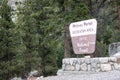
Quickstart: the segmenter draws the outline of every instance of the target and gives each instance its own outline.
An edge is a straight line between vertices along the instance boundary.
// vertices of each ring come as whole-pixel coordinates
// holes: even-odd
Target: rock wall
[[[93,72],[104,72],[108,71],[117,70],[119,69],[119,65],[117,63],[117,58],[115,57],[101,57],[97,58],[64,58],[62,62],[62,70],[61,68],[62,72],[67,71],[83,71],[88,72],[86,71]],[[59,72],[58,70],[58,74],[59,76]]]

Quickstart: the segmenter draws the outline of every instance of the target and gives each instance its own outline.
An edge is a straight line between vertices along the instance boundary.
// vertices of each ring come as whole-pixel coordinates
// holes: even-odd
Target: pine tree
[[[40,64],[40,59],[37,49],[38,51],[38,37],[36,25],[36,21],[31,15],[32,13],[29,1],[25,0],[23,4],[22,3],[23,7],[20,7],[18,14],[18,18],[17,22],[18,30],[21,30],[20,34],[21,36],[21,41],[23,45],[24,49],[21,57],[23,58],[24,67],[24,71],[23,74],[27,74],[33,70],[37,70],[40,71],[41,69],[39,68]]]
[[[57,6],[58,10],[57,8],[58,11],[56,13],[57,20],[55,19],[54,23],[57,22],[55,23],[59,24],[59,29],[56,24],[56,31],[60,31],[58,32],[62,34],[59,35],[58,33],[58,36],[62,35],[61,40],[62,44],[64,41],[64,57],[72,57],[77,55],[74,55],[72,50],[70,36],[69,31],[69,27],[70,23],[83,20],[86,19],[90,18],[89,17],[88,12],[88,8],[84,2],[80,0],[79,1],[77,0],[70,0],[72,1],[68,0],[70,1],[60,0],[55,0],[54,4],[55,6],[54,10]],[[57,38],[60,39],[60,37]],[[57,30],[58,29],[60,30]]]
[[[52,53],[52,49],[50,45],[52,45],[50,40],[51,40],[49,35],[50,35],[49,31],[50,32],[49,28],[50,18],[53,18],[49,16],[51,15],[51,10],[48,10],[50,7],[49,1],[45,0],[40,0],[42,1],[36,0],[30,2],[32,3],[30,7],[31,7],[32,11],[33,11],[31,15],[32,15],[32,17],[36,20],[36,24],[37,32],[39,35],[39,43],[38,48],[39,48],[38,52],[40,57],[41,57],[41,67],[40,65],[41,71],[41,75],[42,75],[44,76],[49,74],[50,73],[54,73],[55,75],[54,70],[55,68],[56,70],[56,57],[55,53]],[[53,57],[55,58],[52,58]]]
[[[16,52],[17,50],[16,51],[17,44],[16,40],[17,36],[16,38],[17,35],[15,33],[15,25],[12,20],[11,17],[11,10],[10,6],[7,5],[8,1],[7,3],[7,0],[3,0],[1,5],[0,6],[0,47],[1,45],[0,50],[0,76],[1,74],[0,79],[3,80],[9,80],[9,79],[12,75],[12,73],[15,69],[14,61],[15,61]]]

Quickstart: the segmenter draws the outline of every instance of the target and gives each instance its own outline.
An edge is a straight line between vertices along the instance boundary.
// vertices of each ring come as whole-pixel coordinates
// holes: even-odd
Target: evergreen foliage
[[[7,5],[8,1],[7,3],[7,0],[3,0],[2,4],[0,6],[0,47],[1,45],[0,50],[0,76],[1,74],[0,79],[3,80],[4,80],[11,76],[13,72],[14,71],[16,70],[16,66],[14,65],[14,61],[16,60],[15,58],[17,51],[16,49],[18,46],[16,39],[17,39],[15,31],[15,25],[12,21],[11,16],[11,10],[10,6]]]
[[[10,78],[11,77],[20,76],[24,76],[30,72],[34,70],[38,70],[40,75],[46,76],[51,75],[55,75],[58,68],[61,68],[62,63],[62,59],[65,57],[77,57],[73,53],[70,36],[69,33],[69,24],[72,22],[80,21],[85,20],[91,18],[96,18],[98,22],[97,37],[96,55],[97,54],[99,54],[99,56],[108,56],[108,47],[110,43],[120,41],[119,31],[117,17],[118,17],[117,10],[118,12],[116,5],[118,6],[120,4],[116,4],[117,0],[116,1],[108,0],[110,1],[104,0],[86,0],[88,1],[82,0],[24,0],[21,4],[17,3],[16,5],[18,5],[17,10],[13,15],[12,13],[14,12],[11,12],[11,7],[7,5],[7,0],[0,0],[0,53],[0,76],[0,80],[5,80]],[[12,22],[11,16],[15,16],[14,15],[17,15],[16,22]]]
[[[53,71],[55,75],[55,73],[57,68],[56,64],[56,57],[55,53],[52,52],[51,43],[50,33],[48,33],[49,29],[48,24],[49,26],[48,20],[49,20],[48,16],[47,16],[49,12],[46,9],[48,5],[47,3],[46,5],[46,1],[41,1],[37,0],[31,1],[33,0],[25,0],[24,5],[24,6],[21,10],[19,14],[23,13],[19,17],[20,21],[18,21],[18,23],[21,29],[22,28],[23,32],[25,32],[24,36],[23,37],[23,43],[26,47],[26,51],[28,52],[25,52],[26,56],[28,57],[28,61],[24,63],[28,63],[28,65],[25,65],[26,69],[24,70],[28,69],[28,66],[30,69],[27,71],[29,72],[34,69],[35,65],[32,70],[31,68],[30,67],[33,66],[32,62],[38,65],[35,67],[37,67],[41,75],[47,75],[49,73],[53,73]],[[40,62],[36,61],[33,62],[32,58],[34,57],[35,53],[37,54],[39,61]],[[37,59],[36,55],[35,57],[35,61]],[[27,59],[26,57],[25,60]],[[21,24],[20,22],[21,20]],[[53,58],[54,56],[55,58]],[[24,25],[21,25],[22,24]]]
[[[30,16],[32,12],[31,11],[29,5],[28,7],[29,3],[27,2],[28,1],[24,2],[23,7],[19,7],[18,11],[19,10],[20,11],[16,14],[18,15],[18,19],[16,23],[17,25],[17,29],[19,33],[21,40],[21,48],[22,46],[21,51],[22,49],[21,55],[20,55],[22,59],[23,65],[24,66],[23,69],[24,70],[22,74],[24,74],[24,75],[29,73],[30,72],[34,70],[36,70],[40,71],[40,67],[39,69],[40,63],[41,62],[37,49],[38,51],[38,37],[39,37],[37,33],[36,22],[36,20]]]

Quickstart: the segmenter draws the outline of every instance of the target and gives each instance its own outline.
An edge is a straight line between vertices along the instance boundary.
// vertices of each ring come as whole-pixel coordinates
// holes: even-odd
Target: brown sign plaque
[[[97,21],[94,19],[89,19],[91,20],[87,20],[78,22],[71,23],[69,27],[70,31],[70,33],[72,40],[73,49],[76,55],[77,54],[91,54],[95,51],[96,37],[97,25]]]

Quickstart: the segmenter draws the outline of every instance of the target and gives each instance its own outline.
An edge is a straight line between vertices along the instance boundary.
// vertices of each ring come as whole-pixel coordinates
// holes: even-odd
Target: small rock
[[[105,58],[99,58],[100,63],[105,64],[103,63],[108,63],[109,59],[107,57]]]
[[[119,58],[120,58],[120,52],[116,53],[112,56]]]
[[[68,58],[66,58],[63,60],[64,64],[70,64],[70,59]]]
[[[81,63],[84,63],[85,62],[85,58],[80,58]]]
[[[111,71],[112,69],[111,65],[109,64],[101,64],[101,70],[104,71]]]
[[[81,70],[83,71],[87,71],[87,65],[88,64],[84,63],[82,64],[81,65]]]
[[[117,60],[117,58],[115,57],[109,57],[109,62],[116,62]]]
[[[84,58],[91,58],[91,56],[84,56]]]
[[[97,67],[97,63],[91,63],[91,67],[96,69]]]
[[[79,58],[76,60],[76,64],[80,64],[79,65],[81,64],[81,60]]]
[[[117,43],[113,43],[109,45],[109,55],[112,56],[116,55],[116,53],[120,53],[120,42],[115,42]]]
[[[64,63],[62,66],[62,70],[64,71],[66,66]]]
[[[10,80],[22,80],[22,78],[20,77],[14,77],[14,78]]]
[[[88,71],[91,71],[91,65],[88,65]]]
[[[80,69],[80,65],[78,64],[77,63],[75,67],[78,72]]]
[[[65,68],[65,71],[74,71],[75,69],[75,67],[71,65],[67,65]]]
[[[37,76],[38,75],[38,71],[36,70],[34,70],[30,72],[29,75],[30,76]]]
[[[99,58],[91,58],[90,62],[91,60],[91,63],[97,63],[95,64],[99,63]]]
[[[116,63],[114,63],[114,68],[117,69],[118,69],[118,64]]]
[[[63,70],[61,69],[57,71],[57,75],[62,75]]]
[[[100,68],[100,64],[97,64],[97,67]]]
[[[90,64],[91,60],[90,58],[86,58],[85,61],[85,63]]]
[[[70,60],[70,65],[73,65],[74,59],[72,57]]]
[[[96,72],[100,72],[101,69],[99,67],[97,70],[96,68]]]
[[[66,60],[64,58],[62,61],[62,64],[66,64]]]
[[[118,63],[118,70],[120,70],[120,65]]]

